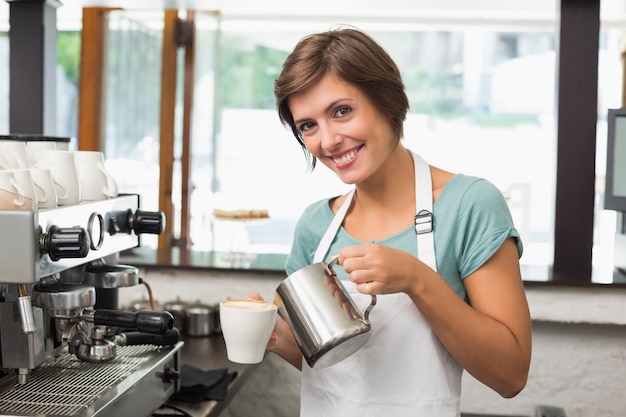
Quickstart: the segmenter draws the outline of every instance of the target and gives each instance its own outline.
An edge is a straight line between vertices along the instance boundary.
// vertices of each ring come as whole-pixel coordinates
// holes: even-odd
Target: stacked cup
[[[8,139],[0,139],[0,209],[7,210],[34,210],[38,209],[37,196],[30,174],[25,142],[23,141]]]
[[[78,204],[82,201],[91,201],[107,199],[119,195],[116,180],[105,170],[103,153],[95,151],[69,151],[63,143],[52,140],[20,140],[13,137],[0,137],[0,210],[36,210]]]

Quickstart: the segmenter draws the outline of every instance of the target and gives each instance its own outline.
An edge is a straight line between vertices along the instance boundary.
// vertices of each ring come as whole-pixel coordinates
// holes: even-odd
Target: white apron
[[[378,295],[378,302],[369,315],[372,325],[370,339],[361,349],[346,359],[328,368],[313,370],[304,361],[302,367],[301,417],[323,417],[327,416],[356,417],[386,417],[405,416],[428,417],[459,417],[459,409],[462,369],[441,344],[417,308],[405,293]],[[428,165],[419,155],[413,154],[415,169],[417,215],[415,221],[419,258],[436,271],[432,225],[432,183]],[[338,211],[321,241],[314,257],[314,263],[323,261],[352,201],[354,189]],[[371,296],[356,292],[355,284],[348,281],[342,282],[359,308],[363,311],[371,301]]]

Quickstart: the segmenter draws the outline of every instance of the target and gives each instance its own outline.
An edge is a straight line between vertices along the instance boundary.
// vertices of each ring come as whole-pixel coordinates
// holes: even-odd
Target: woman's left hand
[[[358,291],[367,294],[386,294],[402,292],[406,292],[413,282],[416,271],[420,271],[420,268],[430,268],[410,253],[379,244],[369,243],[360,245],[346,247],[339,252],[338,261],[348,275],[350,280],[355,283]]]

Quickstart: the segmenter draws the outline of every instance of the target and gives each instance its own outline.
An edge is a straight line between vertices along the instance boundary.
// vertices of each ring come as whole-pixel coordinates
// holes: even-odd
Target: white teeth
[[[358,152],[358,150],[354,150],[344,155],[339,158],[333,158],[333,161],[337,164],[344,164],[350,161]]]

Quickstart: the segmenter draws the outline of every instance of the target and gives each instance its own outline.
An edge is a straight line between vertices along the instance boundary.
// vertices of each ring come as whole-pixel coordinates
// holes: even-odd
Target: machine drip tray
[[[139,345],[118,347],[116,357],[110,362],[96,363],[84,362],[66,351],[49,358],[33,371],[27,384],[20,385],[15,382],[15,377],[11,377],[0,389],[0,415],[72,417],[103,416],[148,416],[172,395],[178,388],[178,380],[169,381],[163,378],[168,369],[179,369],[180,358],[179,351],[184,342],[180,342],[174,346]],[[133,395],[134,401],[125,398]]]

